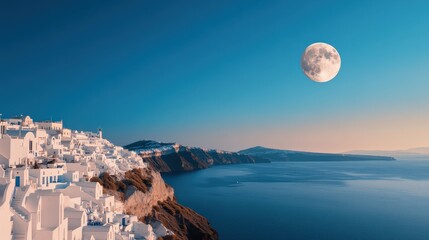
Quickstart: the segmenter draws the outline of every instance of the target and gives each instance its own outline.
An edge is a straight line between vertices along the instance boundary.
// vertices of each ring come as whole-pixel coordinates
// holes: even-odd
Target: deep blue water
[[[372,239],[376,240],[387,239],[410,239],[414,240],[429,239],[429,161],[366,161],[364,162],[281,162],[266,164],[252,164],[221,166],[189,173],[173,175],[164,175],[165,180],[174,187],[178,201],[205,216],[218,231],[221,239]]]

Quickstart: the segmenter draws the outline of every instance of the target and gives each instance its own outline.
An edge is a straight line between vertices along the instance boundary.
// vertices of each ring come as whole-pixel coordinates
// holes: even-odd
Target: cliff
[[[207,219],[190,209],[181,205],[175,200],[173,188],[166,184],[163,180],[159,172],[149,168],[147,169],[134,169],[125,173],[124,175],[120,177],[104,173],[97,177],[92,178],[91,181],[96,181],[103,185],[105,192],[110,193],[123,202],[124,211],[128,214],[136,215],[142,222],[153,225],[159,222],[174,233],[174,235],[164,237],[164,239],[175,239],[179,240],[196,239],[200,239],[213,240],[218,239],[218,234],[211,226]]]
[[[136,151],[144,160],[150,164],[150,166],[160,172],[181,172],[192,171],[198,169],[204,169],[214,165],[238,164],[241,163],[251,163],[270,162],[266,159],[233,152],[199,148],[197,147],[188,147],[174,143],[161,143],[147,140],[143,140],[124,146],[125,149]]]
[[[172,231],[176,233],[175,239],[186,239],[207,240],[218,239],[218,235],[216,231],[211,227],[206,218],[200,215],[191,209],[183,206],[179,204],[173,200],[168,200],[161,202],[153,208],[152,213],[146,217],[146,222],[150,222],[149,223],[155,219],[163,223],[163,225]]]
[[[139,218],[143,218],[151,213],[154,206],[158,205],[158,202],[163,202],[169,200],[174,199],[174,190],[164,182],[159,173],[154,171],[149,171],[148,173],[151,180],[151,185],[148,190],[149,191],[144,192],[140,190],[135,185],[130,185],[125,192],[125,196],[124,207],[125,212],[130,213],[139,217]]]

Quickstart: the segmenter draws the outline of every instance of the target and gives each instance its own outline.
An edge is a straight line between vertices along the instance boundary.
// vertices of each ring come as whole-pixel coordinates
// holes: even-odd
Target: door
[[[20,176],[16,176],[15,179],[17,188],[18,187],[20,186]]]

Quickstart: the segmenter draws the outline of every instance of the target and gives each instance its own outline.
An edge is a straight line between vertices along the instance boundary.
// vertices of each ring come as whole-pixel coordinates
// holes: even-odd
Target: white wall
[[[2,135],[4,136],[0,139],[0,164],[4,164],[7,167],[9,167],[10,149],[10,136],[6,135]]]
[[[10,182],[12,183],[2,184],[0,186],[0,219],[0,224],[1,228],[0,235],[0,239],[10,240],[11,238],[12,224],[12,213],[10,209],[10,202],[12,197],[14,185],[14,181]]]
[[[41,213],[42,211],[41,218],[41,227],[44,228],[54,228],[60,225],[64,218],[64,214],[63,195],[61,194],[53,194],[51,195],[47,195],[41,196],[42,202]]]
[[[12,137],[8,135],[4,135],[2,139],[0,139],[0,155],[4,156],[0,159],[1,163],[7,166],[12,166],[21,164],[25,164],[25,159],[30,158],[28,159],[33,159],[34,155],[33,153],[35,149],[36,145],[35,137],[33,133],[27,132],[23,138],[18,138]],[[32,143],[33,147],[33,152],[29,151],[30,143]]]
[[[27,186],[29,183],[29,170],[26,168],[16,168],[12,169],[12,177],[16,182],[16,177],[19,176],[20,180],[19,186]]]
[[[51,177],[52,179],[52,183],[59,182],[61,182],[59,178],[62,178],[64,174],[64,169],[62,168],[41,168],[39,169],[29,169],[30,176],[37,178],[37,182],[38,186],[43,187],[47,187],[51,185]]]
[[[62,130],[63,126],[63,125],[62,121],[54,122],[50,121],[47,121],[43,122],[37,122],[36,124],[38,127],[39,128],[47,130]]]
[[[115,235],[112,226],[106,225],[108,226],[87,226],[83,228],[83,239],[90,239],[91,236],[94,236],[94,239],[97,240],[113,240],[115,239]]]

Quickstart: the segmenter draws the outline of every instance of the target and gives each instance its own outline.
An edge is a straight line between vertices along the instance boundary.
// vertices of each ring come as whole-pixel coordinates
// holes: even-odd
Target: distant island
[[[152,168],[160,172],[166,173],[175,172],[185,172],[208,168],[212,166],[221,165],[251,163],[265,163],[281,161],[368,161],[373,160],[392,161],[396,159],[388,156],[383,156],[356,154],[342,154],[320,153],[272,149],[259,146],[235,152],[184,146],[177,143],[164,143],[151,140],[141,140],[128,145],[124,146],[125,149],[137,152],[144,161],[149,163]]]
[[[310,152],[287,150],[282,150],[263,147],[259,146],[254,147],[239,151],[238,154],[246,155],[275,162],[278,161],[296,161],[300,162],[309,161],[375,161],[392,161],[396,160],[395,158],[388,156],[366,155],[362,154],[347,154],[325,153]]]
[[[392,150],[388,151],[384,150],[357,150],[346,152],[344,153],[349,154],[355,154],[376,155],[382,155],[391,156],[399,160],[427,160],[429,157],[429,147],[421,147],[419,148],[415,148],[399,150]]]

